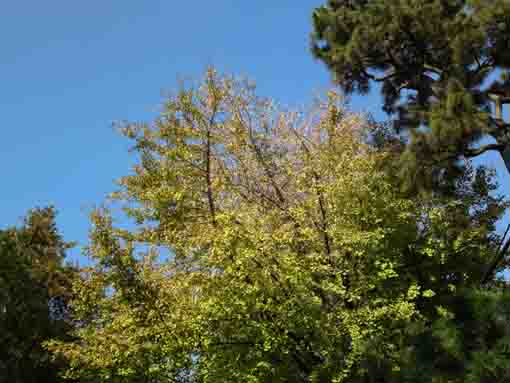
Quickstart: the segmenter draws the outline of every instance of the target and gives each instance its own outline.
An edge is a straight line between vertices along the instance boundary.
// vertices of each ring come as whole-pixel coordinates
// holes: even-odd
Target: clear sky
[[[58,0],[18,0],[4,2],[0,27],[0,109],[2,138],[0,142],[0,162],[3,166],[3,186],[0,190],[1,227],[20,223],[20,218],[32,207],[54,204],[59,211],[58,224],[66,240],[77,240],[81,246],[87,243],[88,215],[92,207],[102,203],[106,194],[115,189],[114,180],[128,173],[131,161],[127,151],[128,143],[112,129],[112,122],[120,120],[141,121],[150,119],[158,109],[164,91],[174,89],[180,77],[199,77],[208,65],[213,65],[223,72],[246,75],[257,82],[260,95],[273,97],[284,104],[295,105],[306,103],[319,91],[325,90],[329,85],[329,75],[323,65],[313,59],[309,51],[312,9],[325,2],[320,0],[262,0],[254,1],[232,0],[201,1],[141,0],[96,0],[80,1]],[[379,118],[380,99],[376,94],[364,98],[354,97],[352,105],[353,109],[373,112]],[[498,157],[490,157],[493,163],[501,167]]]

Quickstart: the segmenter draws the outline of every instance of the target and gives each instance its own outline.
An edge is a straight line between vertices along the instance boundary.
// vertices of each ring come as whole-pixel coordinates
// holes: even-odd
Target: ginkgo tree
[[[150,124],[125,124],[120,131],[131,140],[138,160],[131,173],[119,180],[119,190],[111,194],[135,224],[133,229],[122,229],[106,207],[94,212],[88,253],[95,263],[74,283],[72,309],[76,325],[73,342],[53,341],[46,345],[56,356],[69,360],[68,378],[93,379],[108,382],[352,382],[393,381],[416,375],[416,353],[413,341],[426,334],[437,321],[453,327],[451,305],[465,290],[479,285],[489,264],[497,255],[500,237],[493,232],[495,223],[507,204],[492,193],[495,187],[489,169],[470,169],[459,179],[455,196],[412,199],[402,195],[383,164],[396,154],[389,149],[366,144],[371,122],[347,110],[342,97],[331,91],[308,112],[284,111],[271,100],[257,96],[253,84],[247,81],[220,75],[210,69],[202,83],[183,86],[165,102],[160,116]]]

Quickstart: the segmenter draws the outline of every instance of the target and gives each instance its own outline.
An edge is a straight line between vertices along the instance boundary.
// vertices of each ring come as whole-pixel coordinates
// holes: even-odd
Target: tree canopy
[[[410,130],[411,136],[400,166],[409,182],[424,186],[434,170],[446,171],[450,178],[461,173],[458,159],[475,157],[488,151],[495,151],[501,154],[508,170],[510,170],[510,123],[503,119],[502,104],[510,102],[510,84],[507,72],[510,66],[510,3],[505,0],[331,0],[313,12],[313,26],[312,49],[315,56],[327,65],[337,82],[346,93],[358,92],[365,95],[376,84],[384,99],[384,111],[395,115],[396,128]],[[491,113],[491,104],[495,104],[495,113]]]
[[[70,297],[72,280],[75,274],[75,268],[64,264],[65,252],[73,244],[64,242],[56,227],[55,218],[56,213],[53,207],[32,209],[27,216],[22,227],[14,227],[0,231],[0,307],[0,376],[14,382],[57,382],[59,372],[63,366],[62,361],[51,362],[50,354],[43,348],[42,343],[50,339],[66,339],[70,327],[67,303]]]
[[[396,155],[386,147],[375,147],[365,143],[370,121],[348,111],[341,98],[333,91],[307,113],[279,109],[273,101],[257,96],[253,84],[218,74],[211,68],[200,85],[184,86],[165,102],[160,116],[151,123],[125,124],[120,131],[131,140],[138,160],[131,173],[119,180],[119,189],[111,196],[135,222],[134,230],[116,226],[113,212],[103,207],[92,214],[93,227],[88,254],[96,262],[74,283],[71,307],[77,325],[70,340],[52,340],[46,347],[69,362],[67,378],[96,379],[106,382],[369,382],[427,381],[428,373],[434,381],[472,381],[485,376],[507,377],[508,369],[503,362],[508,342],[508,304],[497,306],[497,310],[485,315],[480,308],[509,300],[498,291],[494,276],[500,265],[489,273],[495,292],[477,291],[490,263],[497,257],[501,240],[493,227],[508,203],[491,193],[495,187],[492,172],[466,165],[453,196],[405,197],[382,165]],[[494,346],[489,337],[501,336],[502,341]],[[493,357],[489,365],[485,361],[490,352]]]

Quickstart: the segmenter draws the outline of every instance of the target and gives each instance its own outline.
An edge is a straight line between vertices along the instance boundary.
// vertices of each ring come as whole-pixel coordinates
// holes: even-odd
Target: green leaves
[[[430,196],[419,199],[405,198],[380,165],[393,154],[364,144],[369,122],[347,111],[334,91],[307,116],[275,109],[273,102],[256,96],[253,86],[230,77],[220,77],[211,69],[201,85],[183,89],[165,103],[165,109],[155,123],[124,129],[139,157],[134,173],[122,179],[114,196],[135,223],[133,230],[117,229],[109,209],[94,212],[89,254],[97,262],[75,284],[72,306],[78,323],[73,340],[52,342],[49,346],[54,353],[70,361],[69,377],[96,377],[101,380],[142,380],[206,382],[350,381],[365,382],[379,375],[396,382],[415,367],[412,361],[420,358],[413,343],[432,332],[432,322],[442,351],[455,355],[459,343],[448,343],[447,335],[455,329],[450,317],[441,317],[435,309],[440,305],[450,308],[452,293],[478,284],[482,265],[494,255],[491,221],[502,201],[488,194],[487,174],[481,173],[474,184],[473,175],[465,174],[462,192],[454,200]],[[172,253],[163,260],[157,249]]]
[[[496,103],[496,110],[500,110],[499,99],[508,97],[510,89],[508,81],[498,81],[494,75],[510,69],[509,43],[510,7],[507,1],[501,0],[491,2],[471,0],[382,0],[360,1],[343,0],[328,2],[313,12],[312,51],[315,57],[325,63],[344,92],[366,94],[376,83],[384,99],[384,110],[393,116],[397,134],[410,129],[410,134],[405,136],[407,149],[402,155],[399,165],[405,188],[409,190],[418,189],[441,191],[441,174],[447,173],[452,180],[462,174],[463,159],[478,156],[489,150],[497,151],[502,155],[508,144],[506,137],[510,128],[510,124],[497,116],[491,115],[491,106]],[[487,139],[496,143],[487,145]]]
[[[10,228],[0,232],[0,321],[0,375],[15,381],[31,382],[46,381],[58,381],[58,374],[64,367],[62,360],[58,359],[52,362],[49,354],[43,347],[43,343],[51,338],[63,340],[68,339],[68,332],[70,328],[70,314],[68,304],[71,284],[76,275],[73,267],[64,264],[65,251],[73,244],[64,242],[56,227],[55,219],[56,211],[51,207],[31,210],[25,219],[23,226],[19,228]]]

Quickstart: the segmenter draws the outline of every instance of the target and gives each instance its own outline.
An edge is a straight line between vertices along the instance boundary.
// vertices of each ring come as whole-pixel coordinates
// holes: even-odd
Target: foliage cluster
[[[408,149],[400,162],[401,172],[409,187],[430,188],[430,184],[438,173],[446,173],[449,180],[462,173],[458,159],[476,157],[488,151],[495,151],[500,154],[506,165],[510,170],[510,124],[503,119],[502,104],[510,102],[510,84],[507,72],[510,68],[510,3],[506,0],[329,0],[325,5],[316,9],[313,16],[314,32],[312,41],[314,55],[328,66],[343,91],[366,93],[377,83],[384,100],[384,110],[391,114],[397,114],[395,120],[397,129],[407,130],[410,134]],[[495,104],[496,113],[491,115],[491,104]]]
[[[98,378],[106,382],[156,381],[183,382],[291,382],[455,381],[476,380],[486,376],[507,377],[508,371],[504,364],[508,341],[508,296],[495,290],[477,290],[491,261],[496,257],[501,239],[493,227],[508,203],[494,195],[493,173],[484,168],[466,170],[457,181],[454,195],[411,198],[402,194],[384,164],[396,155],[387,148],[368,145],[371,123],[347,110],[340,97],[332,91],[307,114],[279,110],[272,101],[256,96],[253,84],[208,71],[202,84],[184,87],[166,102],[160,116],[151,124],[127,124],[120,129],[132,142],[138,161],[131,174],[119,180],[119,190],[111,196],[137,224],[133,231],[116,227],[109,209],[94,211],[89,254],[96,262],[74,286],[73,313],[79,326],[73,331],[74,341],[50,341],[48,348],[69,361],[68,378]],[[496,308],[488,314],[480,311],[486,305]],[[498,363],[486,365],[488,355]],[[163,257],[162,249],[171,250],[170,256]]]
[[[0,231],[0,318],[0,381],[25,382],[57,382],[59,373],[63,366],[62,361],[51,363],[49,353],[43,348],[42,343],[50,339],[67,339],[70,326],[68,306],[72,281],[76,272],[74,268],[64,263],[65,252],[73,244],[64,242],[55,225],[55,211],[52,207],[31,210],[21,228],[15,227]]]

